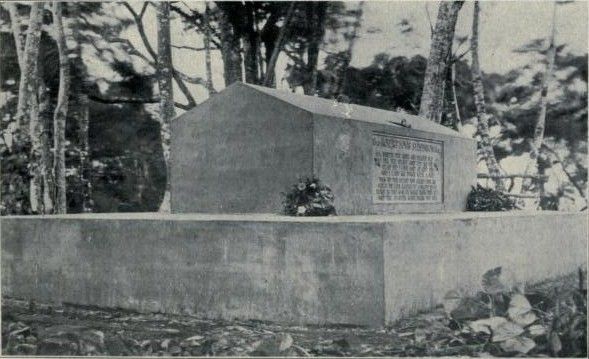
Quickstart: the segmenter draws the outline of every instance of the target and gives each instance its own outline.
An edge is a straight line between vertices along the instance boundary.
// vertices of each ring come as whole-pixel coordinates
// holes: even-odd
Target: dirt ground
[[[455,356],[512,356],[519,353],[507,350],[486,333],[470,330],[466,320],[455,320],[442,307],[401,320],[389,327],[379,329],[339,326],[288,326],[249,320],[204,320],[193,317],[157,313],[143,314],[117,309],[84,307],[67,304],[56,306],[4,297],[2,301],[2,355],[108,355],[159,356]],[[533,348],[528,350],[525,356],[544,356],[552,354],[562,356],[586,356],[586,345],[580,349],[575,346],[575,351],[563,347],[558,351],[554,351],[554,343],[550,345],[549,335],[545,341],[542,336],[531,337]],[[529,289],[531,293],[562,293],[577,287],[578,280],[573,274]],[[586,328],[583,336],[586,343]]]

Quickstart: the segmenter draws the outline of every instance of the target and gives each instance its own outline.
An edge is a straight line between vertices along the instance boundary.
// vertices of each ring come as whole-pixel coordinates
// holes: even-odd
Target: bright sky
[[[428,11],[434,25],[437,14],[438,1],[365,1],[361,30],[354,51],[352,66],[365,66],[370,64],[374,56],[382,51],[394,56],[411,56],[417,54],[428,55],[430,42],[430,27],[428,19]],[[552,1],[482,1],[481,6],[480,37],[480,53],[482,70],[488,73],[493,72],[504,73],[515,68],[535,61],[526,55],[516,54],[513,50],[535,39],[546,38],[550,31]],[[577,54],[588,53],[588,2],[578,0],[572,3],[558,6],[557,15],[557,44],[567,44],[567,50]],[[204,53],[174,48],[173,60],[176,67],[190,75],[204,76]],[[172,21],[172,42],[176,45],[184,45],[202,47],[202,38],[193,31],[185,31],[182,23],[177,19]],[[472,2],[466,2],[460,12],[456,32],[458,36],[470,34],[473,8]],[[223,71],[219,52],[213,52],[213,82],[217,90],[223,89]],[[144,19],[145,27],[154,48],[156,44],[155,17],[154,9],[150,5]],[[134,26],[123,34],[130,39],[140,51],[147,54]],[[207,98],[207,94],[201,86],[190,86],[198,103]],[[414,30],[410,33],[402,33],[399,24],[403,19],[407,19]],[[126,10],[113,3],[111,6],[118,17],[128,17]],[[281,70],[286,64],[285,56],[280,56],[277,67],[278,71],[277,80],[282,78]],[[191,7],[204,7],[201,2],[190,2]],[[357,7],[358,2],[349,2],[348,7]],[[278,88],[285,88],[286,84],[279,81]],[[132,3],[138,11],[141,3]],[[467,47],[469,43],[465,43],[458,53]],[[141,59],[135,62],[140,68]],[[176,87],[175,94],[181,93]]]
[[[549,1],[483,1],[481,5],[481,13],[479,34],[481,65],[483,71],[503,73],[523,64],[528,60],[524,56],[515,54],[511,51],[537,38],[545,38],[549,35],[553,3]],[[430,28],[426,6],[434,26],[437,14],[437,2],[427,1],[374,1],[366,3],[361,34],[356,46],[353,64],[363,66],[370,63],[376,53],[385,52],[395,55],[407,55],[420,54],[428,56],[430,41]],[[587,53],[588,45],[587,30],[588,16],[588,4],[585,0],[558,6],[556,23],[557,33],[556,40],[558,44],[567,44],[570,51],[577,53]],[[466,2],[460,12],[457,25],[456,34],[466,36],[471,33],[473,6],[472,2]],[[399,23],[406,18],[414,29],[413,35],[401,35]],[[376,34],[367,33],[371,27],[383,30]]]

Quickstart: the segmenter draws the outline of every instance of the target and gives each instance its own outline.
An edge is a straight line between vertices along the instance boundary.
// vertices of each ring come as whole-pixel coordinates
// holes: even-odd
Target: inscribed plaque
[[[442,141],[437,141],[375,133],[372,138],[373,148],[372,192],[374,203],[437,203],[442,202],[443,145]]]

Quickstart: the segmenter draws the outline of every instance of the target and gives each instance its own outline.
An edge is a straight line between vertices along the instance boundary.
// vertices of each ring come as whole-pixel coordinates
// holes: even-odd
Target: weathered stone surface
[[[579,265],[586,265],[587,227],[585,214],[552,212],[470,213],[381,216],[347,216],[312,218],[252,215],[200,215],[120,214],[9,217],[0,218],[2,254],[2,290],[5,295],[42,300],[127,308],[154,312],[189,313],[208,318],[246,318],[292,323],[382,325],[402,316],[440,303],[445,292],[458,286],[470,290],[479,288],[481,273],[501,265],[507,282],[535,280],[552,277],[572,271]]]
[[[247,84],[236,83],[172,122],[172,213],[280,213],[282,203],[281,192],[285,191],[302,176],[317,176],[334,191],[337,214],[375,214],[421,212],[447,212],[464,210],[469,187],[476,181],[475,141],[445,127],[415,116],[349,104],[339,104],[329,100],[299,95]],[[387,148],[387,154],[397,153],[407,156],[394,163],[376,163],[384,148],[374,144],[375,137],[394,139],[401,143],[408,143],[411,147],[404,149]],[[400,182],[391,183],[391,190],[398,184],[399,198],[378,199],[376,194],[381,171],[394,170],[394,174],[384,175]],[[417,182],[423,180],[433,180],[432,185]],[[424,149],[424,145],[435,147],[435,151]]]
[[[481,289],[481,275],[491,268],[503,267],[502,279],[508,284],[538,281],[551,276],[563,274],[577,266],[587,266],[586,248],[588,231],[586,215],[581,213],[517,212],[483,214],[479,212],[470,212],[449,221],[443,216],[422,220],[417,218],[413,221],[394,221],[386,224],[383,239],[386,310],[387,322],[421,308],[428,307],[441,303],[448,288],[461,288],[472,294]],[[401,288],[411,288],[413,295],[407,296]]]

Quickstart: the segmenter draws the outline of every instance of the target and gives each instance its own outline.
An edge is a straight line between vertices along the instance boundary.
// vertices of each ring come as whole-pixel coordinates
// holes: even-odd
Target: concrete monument
[[[416,116],[339,102],[241,83],[236,83],[199,106],[174,120],[172,124],[171,179],[173,213],[278,213],[281,208],[281,194],[301,176],[316,176],[333,189],[337,213],[350,215],[427,212],[447,212],[464,210],[468,192],[476,180],[475,152],[476,142],[448,128]]]
[[[541,212],[509,212],[487,213],[462,212],[470,186],[475,180],[475,142],[439,125],[414,116],[341,103],[237,83],[172,122],[172,214],[88,214],[45,216],[12,216],[0,218],[2,293],[19,298],[125,308],[147,312],[188,313],[204,318],[251,319],[301,324],[342,324],[385,326],[404,316],[440,304],[449,289],[459,289],[470,294],[480,290],[480,274],[499,265],[510,274],[508,285],[536,281],[569,273],[586,264],[587,218],[583,213]],[[339,216],[307,218],[265,215],[281,211],[281,194],[300,176],[317,176],[333,189]],[[414,214],[387,215],[404,212],[441,212]],[[369,216],[349,216],[345,214],[378,214]]]

